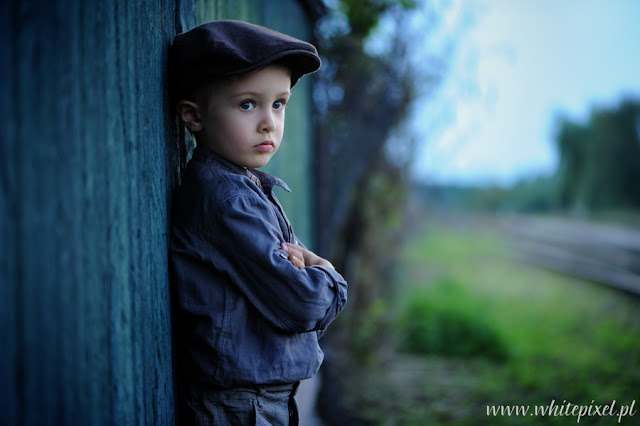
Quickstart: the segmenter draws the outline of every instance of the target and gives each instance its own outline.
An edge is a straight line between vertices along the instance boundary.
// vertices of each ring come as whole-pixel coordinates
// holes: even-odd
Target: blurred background
[[[640,92],[640,2],[631,0],[164,0],[160,2],[113,0],[15,0],[0,2],[0,178],[0,411],[4,425],[167,425],[176,424],[170,296],[167,257],[171,200],[194,143],[173,115],[168,99],[167,50],[176,34],[215,19],[239,19],[262,24],[316,44],[324,63],[320,71],[296,85],[288,110],[284,143],[266,170],[286,180],[293,193],[279,195],[299,237],[336,266],[349,281],[349,303],[321,340],[326,357],[319,375],[299,394],[305,426],[576,424],[575,416],[487,416],[487,406],[606,405],[616,401],[616,410],[627,408],[626,424],[637,424],[640,414],[629,416],[640,404]],[[580,424],[617,424],[618,417],[582,417]]]
[[[421,425],[426,424],[572,424],[576,417],[543,417],[487,416],[487,405],[607,404],[632,404],[640,395],[640,172],[640,4],[632,1],[419,1],[332,0],[316,29],[325,64],[314,85],[314,99],[319,116],[316,131],[319,150],[316,156],[319,250],[335,260],[350,284],[349,305],[326,338],[327,357],[318,409],[323,424]],[[595,416],[580,420],[588,424],[611,424],[619,419]]]

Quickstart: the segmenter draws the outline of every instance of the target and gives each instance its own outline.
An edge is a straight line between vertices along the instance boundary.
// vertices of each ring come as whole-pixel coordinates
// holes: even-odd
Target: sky
[[[575,120],[586,120],[593,106],[615,105],[622,95],[640,97],[640,0],[453,0],[440,2],[444,7],[440,37],[441,41],[455,33],[458,37],[449,59],[449,68],[437,91],[415,107],[412,129],[419,142],[413,173],[418,179],[433,182],[508,185],[522,178],[550,174],[556,169],[557,157],[554,145],[554,124],[560,114]],[[424,45],[434,47],[439,35],[430,34],[432,40]]]

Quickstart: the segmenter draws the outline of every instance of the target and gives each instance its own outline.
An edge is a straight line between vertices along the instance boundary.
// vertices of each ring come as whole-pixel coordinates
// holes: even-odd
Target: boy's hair
[[[200,107],[202,111],[207,111],[210,103],[210,99],[213,94],[231,83],[239,77],[237,76],[231,76],[227,77],[221,77],[202,82],[200,85],[194,88],[192,93],[179,100],[185,99],[195,103]]]
[[[169,52],[169,86],[172,107],[182,100],[195,100],[198,90],[211,83],[247,73],[275,63],[282,64],[291,71],[291,88],[303,75],[315,72],[322,64],[315,47],[311,44],[264,27],[240,21],[222,20],[204,24],[176,36]]]

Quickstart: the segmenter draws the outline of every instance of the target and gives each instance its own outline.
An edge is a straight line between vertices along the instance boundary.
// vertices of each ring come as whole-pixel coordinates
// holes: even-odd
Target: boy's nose
[[[262,132],[269,133],[274,131],[276,127],[276,121],[273,113],[274,112],[269,111],[265,112],[259,125],[259,130],[262,134]]]

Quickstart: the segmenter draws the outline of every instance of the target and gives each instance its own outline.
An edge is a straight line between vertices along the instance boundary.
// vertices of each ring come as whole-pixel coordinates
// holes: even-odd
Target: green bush
[[[480,357],[495,361],[505,361],[508,356],[507,348],[502,338],[484,318],[478,305],[460,286],[448,281],[441,281],[432,288],[424,290],[414,290],[409,296],[399,320],[400,344],[399,350],[416,354],[433,354],[451,357]]]

